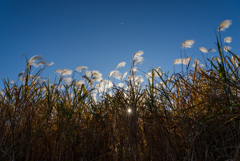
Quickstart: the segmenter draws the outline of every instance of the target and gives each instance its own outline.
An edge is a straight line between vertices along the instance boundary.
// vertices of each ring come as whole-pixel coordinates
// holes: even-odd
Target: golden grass
[[[240,111],[239,104],[240,100],[239,93],[240,89],[239,68],[234,65],[229,56],[223,56],[222,47],[217,39],[218,52],[222,61],[218,63],[209,60],[208,69],[196,66],[193,71],[189,69],[185,72],[172,74],[173,79],[156,71],[152,70],[152,78],[146,88],[141,84],[137,85],[134,79],[136,75],[132,72],[133,79],[125,82],[128,86],[127,90],[115,86],[110,89],[112,96],[107,92],[103,92],[101,100],[95,101],[91,94],[94,89],[83,85],[79,88],[75,88],[74,84],[76,80],[65,86],[64,90],[59,90],[57,85],[62,84],[62,77],[56,79],[52,86],[36,77],[30,77],[31,67],[27,62],[23,83],[19,85],[13,84],[4,79],[4,93],[0,97],[0,160],[27,160],[31,161],[44,160],[74,161],[117,160],[152,160],[173,161],[180,160],[193,161],[224,160],[231,159],[235,161],[239,160],[240,136],[240,126],[239,119]],[[44,67],[35,75],[40,76]],[[160,76],[154,79],[154,74]],[[127,112],[130,107],[131,113]],[[238,58],[236,63],[240,62]]]

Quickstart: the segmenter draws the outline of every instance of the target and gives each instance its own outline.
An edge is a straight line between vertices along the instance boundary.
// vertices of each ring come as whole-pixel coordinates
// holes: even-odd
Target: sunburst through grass
[[[117,69],[121,67],[125,67],[126,63],[121,61],[109,74],[106,80],[98,70],[88,71],[88,67],[80,66],[73,71],[69,69],[55,69],[55,80],[50,84],[49,79],[45,79],[41,76],[47,67],[54,64],[42,60],[42,56],[37,55],[27,60],[25,70],[19,74],[19,81],[4,79],[4,87],[0,92],[0,160],[73,160],[89,161],[94,160],[160,160],[164,161],[187,160],[205,161],[210,160],[239,160],[239,137],[240,131],[239,126],[240,106],[239,65],[240,61],[239,57],[231,51],[231,47],[222,45],[219,39],[220,31],[224,31],[232,24],[232,20],[224,20],[218,27],[216,48],[220,56],[209,58],[205,55],[204,60],[209,60],[203,65],[199,59],[188,56],[174,60],[174,65],[182,64],[188,66],[191,62],[193,67],[181,72],[170,75],[159,67],[154,68],[143,77],[139,66],[144,62],[143,51],[139,51],[134,54],[131,69],[122,75]],[[181,44],[181,49],[192,48],[195,41],[190,39]],[[204,47],[200,47],[200,53],[205,53],[217,51],[213,48],[208,50]],[[232,43],[232,37],[226,37],[223,42]],[[115,85],[114,78],[122,82]],[[82,79],[75,79],[76,74],[80,75]],[[228,52],[228,56],[224,56],[224,52]],[[143,83],[145,78],[148,83]]]

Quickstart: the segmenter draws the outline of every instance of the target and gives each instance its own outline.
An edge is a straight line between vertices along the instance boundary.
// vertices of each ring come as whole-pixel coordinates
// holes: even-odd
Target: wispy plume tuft
[[[195,41],[193,40],[186,40],[181,44],[181,48],[184,48],[182,47],[187,48],[192,48]]]
[[[209,52],[215,52],[216,50],[212,48],[207,51]]]
[[[230,46],[224,46],[224,51],[227,52],[232,49]]]
[[[36,56],[31,57],[29,61],[27,62],[32,63],[39,61],[43,59],[43,56],[39,55],[34,55]]]
[[[187,58],[182,58],[181,60],[181,58],[174,60],[174,65],[177,64],[181,64],[188,65],[191,60],[191,57],[185,57]]]
[[[54,62],[52,62],[47,65],[48,66],[50,66],[54,64]]]
[[[134,58],[139,57],[144,54],[143,51],[142,52],[141,50],[137,52],[133,55],[133,59],[136,59]]]
[[[208,50],[206,48],[202,47],[199,48],[201,52],[202,51],[204,53],[208,53]]]
[[[123,80],[126,76],[128,72],[125,72],[122,76],[121,80]]]
[[[238,61],[239,56],[237,55],[237,57],[233,56],[231,58],[232,63],[234,64],[234,66],[238,68],[239,67],[239,61]],[[238,58],[237,58],[238,57]]]
[[[58,69],[53,72],[55,73],[59,73],[61,75],[65,75],[63,76],[70,75],[72,74],[72,70],[68,69],[62,69],[64,70],[60,69]]]
[[[142,64],[144,60],[144,59],[141,55],[145,54],[142,52],[144,51],[139,50],[141,51],[136,52],[133,56],[133,66],[134,66],[138,63]]]
[[[80,66],[76,68],[75,71],[82,72],[82,70],[83,70],[87,71],[88,69],[89,68],[84,66]]]
[[[232,37],[226,37],[225,39],[224,37],[224,42],[227,43],[231,43],[232,41]]]
[[[195,58],[192,66],[195,67],[196,67],[196,65],[200,63],[200,60],[196,58],[196,60]]]
[[[116,69],[120,67],[125,67],[126,63],[127,62],[123,62],[119,63],[116,67]]]
[[[222,22],[221,22],[218,28],[219,33],[221,31],[225,31],[225,29],[226,29],[232,24],[232,20],[226,20]]]
[[[130,71],[132,72],[136,72],[137,71],[137,67],[133,67]]]
[[[119,71],[115,70],[113,72],[112,70],[109,74],[109,77],[113,76],[114,78],[119,79],[122,77],[120,76],[121,74]]]
[[[122,83],[120,83],[116,86],[122,88],[124,87],[124,84]]]

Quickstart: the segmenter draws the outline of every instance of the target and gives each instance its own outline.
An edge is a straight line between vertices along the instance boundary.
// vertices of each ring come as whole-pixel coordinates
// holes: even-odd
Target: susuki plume
[[[133,67],[130,71],[132,72],[136,72],[137,71],[137,67]]]
[[[54,64],[54,62],[52,62],[47,65],[48,66],[50,66]]]
[[[224,46],[224,51],[227,52],[229,52],[227,51],[233,49],[229,46]]]
[[[137,52],[133,55],[133,59],[136,59],[134,58],[139,57],[144,54],[143,51],[142,52],[141,50]]]
[[[88,69],[89,68],[84,66],[80,66],[75,69],[75,70],[79,72],[83,72],[81,71],[83,70],[87,71]]]
[[[196,58],[195,60],[194,58],[194,62],[192,66],[195,67],[196,67],[196,65],[200,63],[200,60]]]
[[[206,48],[202,47],[198,48],[204,53],[208,53],[208,50]]]
[[[212,48],[207,51],[209,52],[215,52],[216,50]]]
[[[83,83],[84,85],[84,81],[82,80],[78,80],[77,82],[76,80],[75,87],[76,85],[79,89],[82,85]]]
[[[72,82],[72,78],[68,77],[65,77],[64,79],[66,83],[68,83]]]
[[[34,55],[36,56],[31,57],[29,61],[27,62],[32,63],[43,59],[43,56],[39,55]]]
[[[123,74],[121,79],[123,80],[124,79],[128,72],[126,72]]]
[[[216,61],[221,62],[221,59],[218,57],[216,57]]]
[[[113,76],[114,78],[119,79],[122,77],[120,76],[121,74],[119,71],[115,70],[113,72],[112,70],[109,74],[109,77]]]
[[[237,55],[237,57],[233,56],[231,58],[232,63],[234,64],[235,67],[239,67],[239,61],[238,61],[239,56]],[[238,57],[238,58],[237,58]]]
[[[141,55],[145,54],[142,52],[144,51],[139,50],[141,51],[136,52],[133,56],[133,66],[134,66],[138,63],[142,64],[144,60],[144,59]]]
[[[193,47],[193,45],[195,41],[193,40],[186,40],[181,44],[181,48],[185,47],[183,48],[189,48]]]
[[[218,31],[225,31],[225,29],[226,29],[233,23],[231,21],[233,20],[226,20],[222,22],[221,22],[218,28]]]
[[[185,57],[187,58],[182,58],[181,60],[181,58],[174,60],[174,65],[177,64],[182,64],[186,65],[191,61],[191,57]]]
[[[225,39],[224,37],[224,42],[227,43],[231,43],[232,41],[232,37],[226,37]]]
[[[53,72],[55,73],[59,73],[61,75],[71,75],[72,74],[72,70],[68,69],[62,69],[64,70],[60,69],[58,69]]]
[[[127,62],[123,62],[119,63],[116,67],[116,69],[120,67],[125,67],[126,63]]]
[[[122,83],[120,83],[116,86],[122,88],[124,87],[124,84]]]

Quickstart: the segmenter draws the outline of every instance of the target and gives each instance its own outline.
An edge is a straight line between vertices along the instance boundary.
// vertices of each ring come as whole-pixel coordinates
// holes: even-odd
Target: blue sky
[[[54,66],[49,66],[44,72],[42,76],[49,77],[56,69],[63,69],[67,68],[73,70],[79,66],[86,66],[91,70],[97,70],[103,74],[103,78],[107,79],[109,72],[115,69],[116,65],[124,60],[127,63],[125,67],[118,69],[122,73],[130,70],[131,62],[133,54],[140,50],[144,51],[145,63],[137,67],[147,73],[153,67],[161,67],[163,71],[172,73],[174,68],[173,61],[180,57],[180,46],[185,40],[190,39],[195,40],[194,48],[187,49],[187,56],[191,56],[194,58],[202,58],[199,47],[212,48],[216,48],[215,30],[221,22],[227,19],[232,20],[232,25],[225,31],[221,33],[223,38],[230,35],[234,40],[230,45],[234,53],[239,54],[240,48],[240,0],[170,0],[166,1],[154,0],[73,0],[66,1],[56,0],[1,0],[0,5],[0,54],[1,58],[0,67],[0,75],[11,80],[16,80],[19,73],[24,70],[25,60],[22,54],[27,54],[29,59],[35,55],[41,55],[49,62],[54,62]],[[176,71],[181,71],[181,66],[176,64]],[[208,54],[209,57],[217,55],[217,52]],[[3,88],[2,83],[0,83],[0,88]]]

